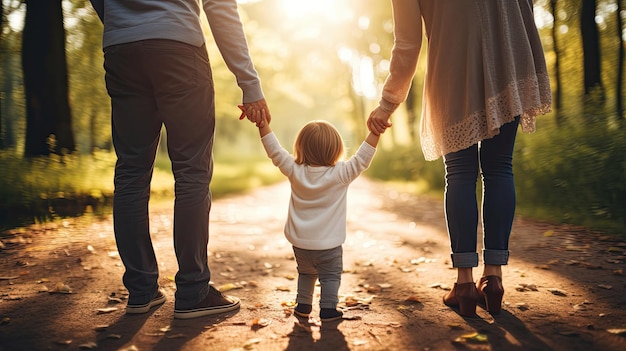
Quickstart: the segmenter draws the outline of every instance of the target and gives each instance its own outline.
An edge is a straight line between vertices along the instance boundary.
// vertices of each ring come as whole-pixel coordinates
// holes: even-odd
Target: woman
[[[378,107],[371,112],[367,125],[373,133],[380,133],[391,126],[390,116],[406,98],[413,77],[422,44],[423,28],[428,42],[428,53],[420,130],[422,151],[427,160],[436,160],[443,155],[446,174],[445,211],[452,252],[452,264],[458,274],[454,288],[444,296],[444,304],[460,309],[460,315],[474,317],[477,303],[482,302],[491,314],[500,313],[503,293],[501,266],[508,263],[508,245],[515,208],[515,191],[512,168],[512,157],[518,123],[526,133],[534,131],[535,116],[551,111],[551,95],[549,77],[539,36],[534,21],[532,0],[393,0],[394,42],[389,71]],[[475,285],[472,270],[478,266],[477,240],[478,208],[476,197],[476,181],[480,171],[482,173],[483,271],[479,280]]]

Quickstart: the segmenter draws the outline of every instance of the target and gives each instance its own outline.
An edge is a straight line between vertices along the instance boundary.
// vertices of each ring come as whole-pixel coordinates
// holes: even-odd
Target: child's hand
[[[268,106],[264,98],[257,101],[249,103],[245,103],[238,106],[242,113],[239,118],[241,120],[247,118],[259,128],[263,126],[271,121],[271,114]]]

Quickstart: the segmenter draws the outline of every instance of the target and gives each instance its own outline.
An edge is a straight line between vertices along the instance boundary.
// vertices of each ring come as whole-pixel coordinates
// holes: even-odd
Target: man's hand
[[[271,114],[268,107],[265,98],[257,101],[237,106],[243,111],[239,118],[241,120],[247,117],[251,122],[256,124],[257,127],[261,128],[267,123],[269,124],[271,120]]]

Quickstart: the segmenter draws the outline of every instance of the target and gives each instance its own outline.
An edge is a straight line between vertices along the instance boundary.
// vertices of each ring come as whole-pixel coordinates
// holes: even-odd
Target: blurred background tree
[[[87,0],[3,0],[0,42],[0,177],[0,221],[19,203],[22,213],[32,211],[31,202],[85,194],[104,200],[111,194],[114,157],[111,143],[109,99],[105,89],[101,42],[102,26]],[[623,84],[624,53],[623,0],[535,0],[535,15],[552,75],[555,112],[538,119],[538,131],[531,136],[520,133],[515,158],[520,213],[558,223],[571,223],[624,232],[626,217],[626,140],[624,133]],[[382,82],[386,76],[393,39],[390,1],[370,0],[238,0],[254,63],[260,74],[273,117],[272,126],[284,146],[291,145],[300,126],[311,119],[327,119],[337,126],[353,151],[366,134],[365,119],[377,102]],[[217,125],[215,150],[217,179],[224,178],[225,183],[213,182],[214,193],[242,190],[266,182],[255,177],[267,163],[254,126],[237,119],[241,93],[213,43],[209,28],[204,22],[216,88]],[[394,126],[383,138],[369,176],[410,185],[415,189],[440,195],[444,183],[442,162],[424,162],[420,149],[418,131],[426,46],[424,45],[408,101],[393,115]],[[163,142],[155,176],[168,180],[153,186],[153,192],[171,192],[171,176]],[[28,139],[34,107],[41,113],[38,138]],[[231,187],[236,177],[242,178],[241,186]],[[24,159],[24,155],[47,154],[51,155]],[[30,140],[37,140],[38,146],[31,151]],[[47,98],[31,94],[29,86]],[[36,64],[45,71],[31,71]],[[44,52],[55,52],[54,58]]]

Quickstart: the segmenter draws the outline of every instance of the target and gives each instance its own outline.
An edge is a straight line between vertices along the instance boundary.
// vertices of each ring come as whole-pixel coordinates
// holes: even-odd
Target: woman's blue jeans
[[[469,268],[478,266],[477,240],[478,217],[479,213],[476,193],[477,179],[481,175],[482,187],[483,263],[491,265],[507,265],[509,255],[508,244],[515,211],[516,198],[512,162],[512,158],[519,120],[518,116],[514,121],[501,126],[499,134],[461,151],[450,153],[444,156],[446,184],[445,195],[445,214],[452,252],[452,265],[456,268]]]

